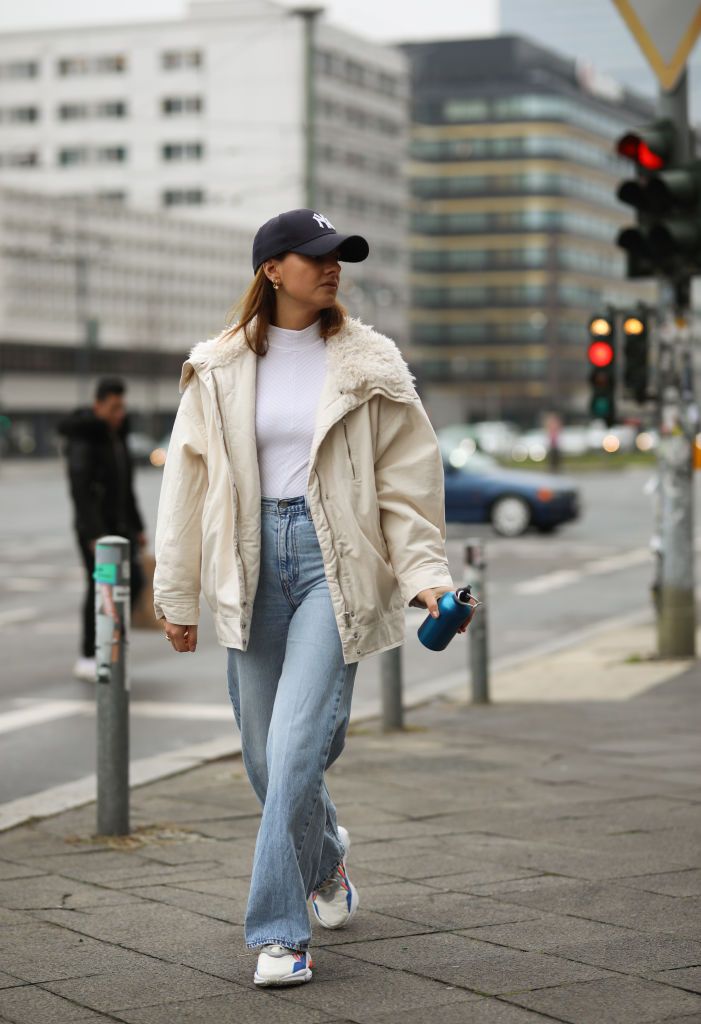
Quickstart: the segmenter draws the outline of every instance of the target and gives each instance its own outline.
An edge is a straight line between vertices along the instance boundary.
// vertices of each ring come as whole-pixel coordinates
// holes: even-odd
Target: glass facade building
[[[601,95],[579,74],[576,64],[517,36],[492,38],[404,44],[411,63],[413,108],[410,161],[411,343],[408,354],[437,426],[466,419],[507,417],[531,425],[543,411],[557,411],[570,419],[585,411],[586,401],[586,325],[591,313],[607,302],[631,302],[649,294],[649,286],[624,281],[624,256],[614,243],[619,228],[632,214],[615,197],[617,185],[629,167],[614,154],[613,141],[626,128],[654,115],[649,102],[622,90],[616,98]]]

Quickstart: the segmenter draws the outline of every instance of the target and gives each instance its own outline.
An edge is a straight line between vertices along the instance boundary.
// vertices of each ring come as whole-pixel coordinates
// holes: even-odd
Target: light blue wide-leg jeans
[[[311,930],[307,899],[341,862],[344,850],[337,831],[336,811],[324,779],[324,771],[338,758],[344,746],[358,662],[345,664],[316,531],[306,496],[285,499],[261,498],[261,565],[247,651],[227,648],[227,684],[241,738],[244,767],[263,810],[256,842],[244,929],[246,946],[252,948],[275,942],[300,951],[309,948]]]

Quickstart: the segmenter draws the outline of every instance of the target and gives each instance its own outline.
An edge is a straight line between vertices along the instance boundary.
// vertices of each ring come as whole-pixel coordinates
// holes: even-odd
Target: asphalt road
[[[73,680],[71,669],[78,652],[78,628],[83,576],[71,528],[71,512],[61,463],[48,461],[40,463],[6,463],[0,470],[0,637],[4,651],[0,682],[0,804],[88,775],[95,770],[94,685]],[[469,535],[485,538],[488,554],[488,616],[491,656],[496,659],[519,656],[583,629],[650,606],[649,587],[652,571],[649,541],[653,526],[652,500],[643,490],[651,474],[638,470],[580,475],[583,517],[552,536],[534,534],[514,540],[498,539],[488,527],[449,526],[448,550],[455,582],[466,580],[463,564],[464,541]],[[205,600],[198,652],[191,656],[172,653],[158,632],[132,632],[130,648],[130,757],[144,758],[229,734],[235,726],[226,688],[225,650],[217,644]],[[403,663],[407,691],[444,674],[467,673],[469,633],[457,637],[442,653],[427,652],[415,635],[425,613],[409,609]],[[137,488],[152,541],[161,475],[149,467],[138,471]],[[380,659],[376,656],[364,660],[357,675],[356,700],[378,692]]]

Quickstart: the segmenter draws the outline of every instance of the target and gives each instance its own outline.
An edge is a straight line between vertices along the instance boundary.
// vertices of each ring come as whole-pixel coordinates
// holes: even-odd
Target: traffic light
[[[590,412],[593,418],[602,420],[610,427],[616,422],[615,395],[615,323],[612,315],[597,315],[590,320],[589,327],[588,361],[590,368],[589,380],[591,387]]]
[[[635,163],[636,177],[622,182],[617,191],[618,199],[637,210],[637,224],[620,230],[616,243],[627,252],[627,277],[634,278],[662,275],[674,279],[701,272],[701,160],[682,161],[679,156],[681,149],[678,132],[672,120],[660,119],[620,137],[616,145],[617,152]]]
[[[648,377],[648,360],[649,340],[647,311],[641,307],[636,311],[624,313],[622,321],[622,327],[624,339],[623,350],[623,379],[624,387],[632,398],[639,404],[643,404],[647,400]]]

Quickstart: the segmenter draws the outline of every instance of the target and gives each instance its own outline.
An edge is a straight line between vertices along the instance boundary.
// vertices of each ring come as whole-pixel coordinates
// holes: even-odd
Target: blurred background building
[[[0,410],[23,424],[26,450],[46,451],[56,415],[87,396],[91,380],[108,368],[130,380],[132,406],[153,429],[168,421],[177,406],[177,369],[193,343],[218,331],[250,277],[250,241],[259,223],[283,209],[309,205],[319,209],[341,230],[359,231],[371,239],[371,258],[343,273],[340,298],[351,311],[395,339],[409,360],[436,427],[482,417],[509,418],[530,426],[547,410],[573,419],[586,419],[585,322],[603,304],[651,297],[650,285],[627,282],[615,236],[633,214],[614,198],[618,182],[628,171],[613,153],[613,141],[626,127],[654,117],[653,87],[655,82],[610,0],[595,0],[579,9],[576,26],[543,0],[500,0],[500,25],[519,34],[386,45],[328,23],[320,7],[286,7],[271,0],[191,0],[181,18],[0,32]]]
[[[119,374],[127,379],[132,407],[141,412],[141,425],[157,438],[167,429],[177,404],[180,367],[194,340],[220,331],[233,295],[243,291],[250,276],[250,233],[229,225],[183,220],[88,199],[72,199],[0,186],[0,407],[11,419],[22,450],[50,452],[55,423],[65,410],[92,401],[92,382],[97,376]]]
[[[45,438],[58,412],[86,396],[86,379],[108,367],[129,377],[137,371],[164,393],[164,414],[173,414],[178,401],[176,368],[195,342],[223,327],[228,310],[251,278],[250,249],[254,229],[281,210],[309,205],[322,210],[338,228],[366,234],[372,239],[370,259],[342,277],[341,302],[404,346],[408,335],[407,224],[408,60],[398,49],[375,44],[320,20],[317,8],[293,10],[266,0],[193,0],[181,20],[14,31],[0,34],[0,149],[2,300],[0,307],[0,400],[6,413],[36,434],[37,450],[45,450]],[[315,159],[310,173],[305,134],[311,117],[315,126]],[[46,387],[45,374],[64,374],[59,387]],[[142,407],[139,388],[132,388],[132,405]]]
[[[584,337],[591,312],[607,301],[623,303],[646,294],[646,287],[623,280],[624,260],[614,243],[618,229],[632,217],[615,196],[617,184],[627,170],[613,151],[613,141],[626,127],[653,116],[653,105],[605,76],[596,76],[579,64],[518,36],[405,44],[412,68],[411,213],[411,344],[407,352],[424,387],[438,425],[483,417],[529,423],[545,409],[567,415],[585,412]]]

